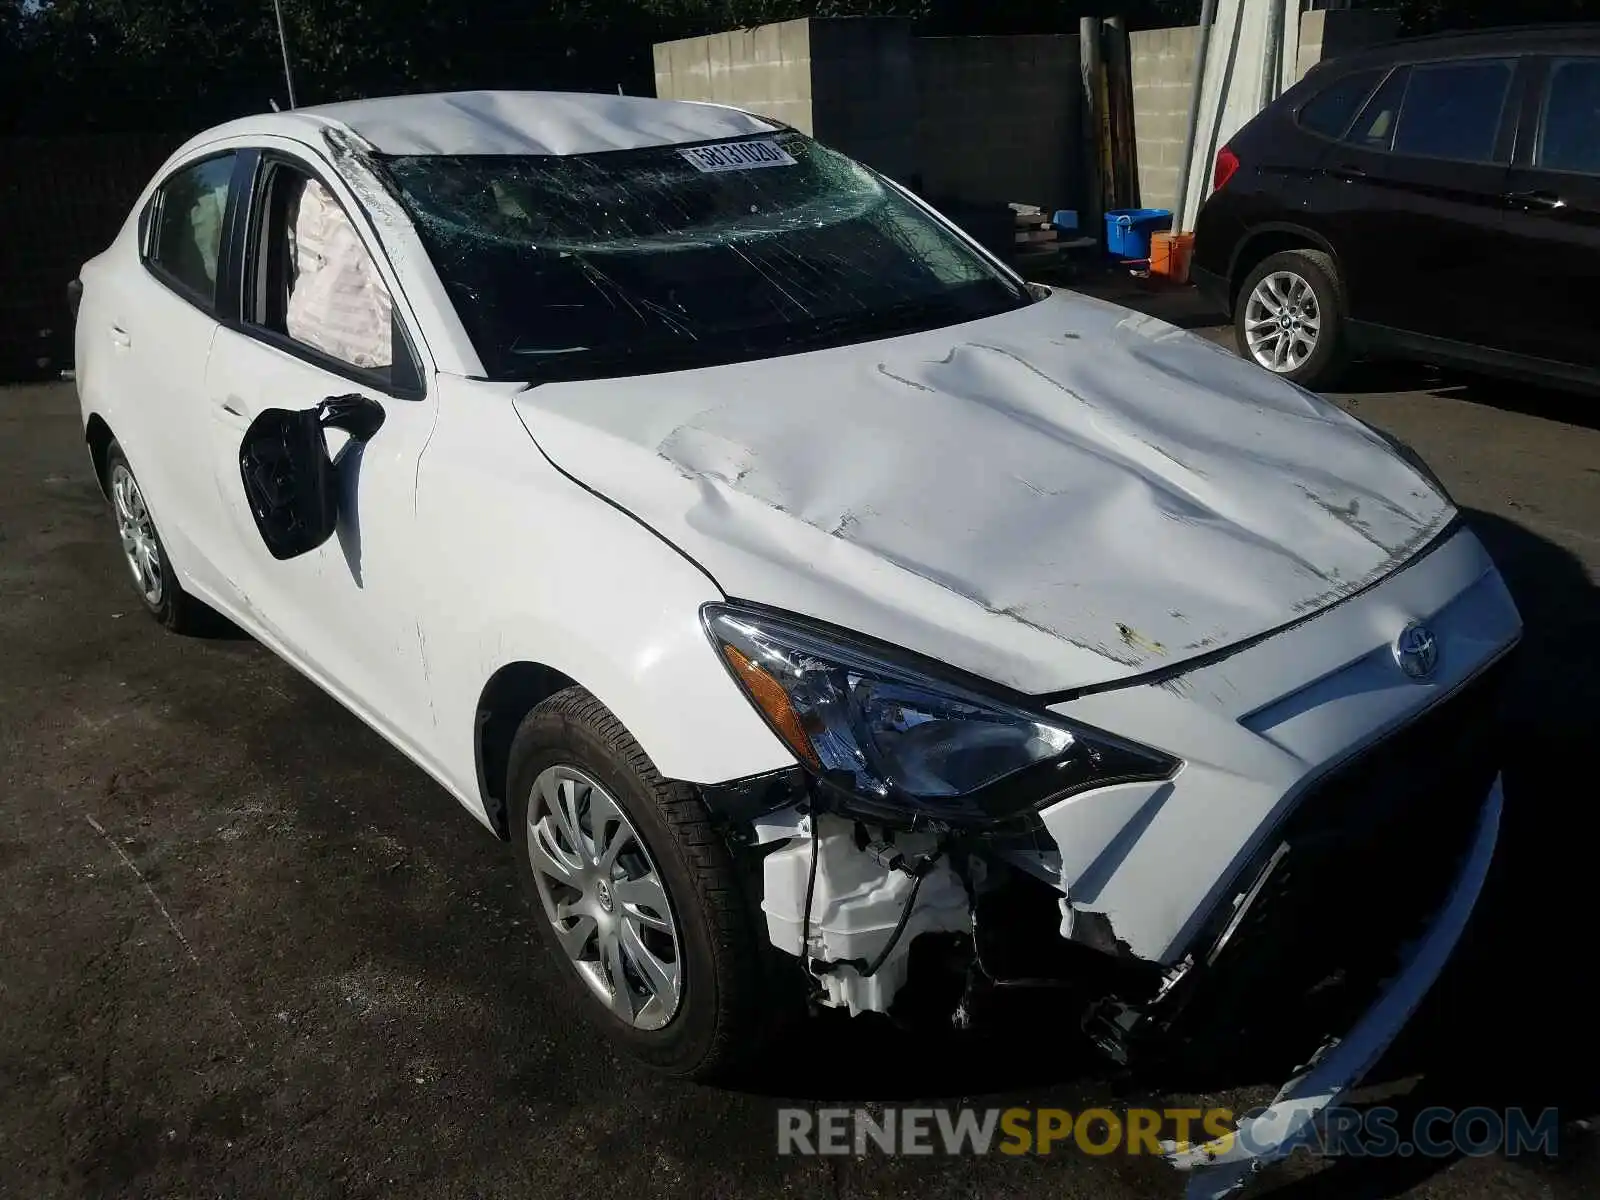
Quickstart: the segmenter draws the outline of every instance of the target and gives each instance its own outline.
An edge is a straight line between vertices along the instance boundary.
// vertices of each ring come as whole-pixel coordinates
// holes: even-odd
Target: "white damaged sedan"
[[[673,1073],[712,1076],[745,1055],[790,996],[859,1013],[886,1011],[954,963],[960,1019],[1009,981],[1060,987],[1061,1036],[1085,1037],[1131,1068],[1203,1062],[1282,1038],[1288,1062],[1306,1063],[1248,1138],[1174,1154],[1223,1192],[1359,1079],[1406,1021],[1456,943],[1487,871],[1501,811],[1494,683],[1521,623],[1494,565],[1415,454],[1320,399],[1168,324],[1020,279],[906,190],[793,130],[728,107],[605,96],[475,93],[365,101],[248,118],[199,135],[164,164],[111,247],[82,268],[76,340],[84,430],[139,597],[169,627],[222,612],[361,716],[513,846],[553,962],[594,1017],[638,1057]]]

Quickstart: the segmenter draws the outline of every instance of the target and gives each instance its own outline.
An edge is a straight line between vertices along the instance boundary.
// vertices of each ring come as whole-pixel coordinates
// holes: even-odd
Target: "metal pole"
[[[297,105],[283,15],[280,0],[273,0],[285,78],[288,94],[289,108],[294,109]]]
[[[1215,18],[1216,0],[1204,0],[1193,63],[1194,78],[1188,114],[1185,142],[1180,161],[1178,180],[1178,210],[1175,217],[1174,230],[1180,232],[1188,230],[1189,187],[1188,182],[1196,141],[1211,27]]]
[[[1264,108],[1274,100],[1281,90],[1282,60],[1284,45],[1284,34],[1286,7],[1284,0],[1277,0],[1270,6],[1266,32],[1267,40],[1263,56],[1263,68],[1260,89],[1260,108]]]

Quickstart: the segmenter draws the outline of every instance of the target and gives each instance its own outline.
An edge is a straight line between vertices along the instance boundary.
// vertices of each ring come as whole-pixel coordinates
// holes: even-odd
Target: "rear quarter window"
[[[1298,123],[1308,131],[1333,139],[1342,138],[1367,99],[1387,72],[1387,67],[1353,73],[1334,80],[1301,106],[1297,116]]]

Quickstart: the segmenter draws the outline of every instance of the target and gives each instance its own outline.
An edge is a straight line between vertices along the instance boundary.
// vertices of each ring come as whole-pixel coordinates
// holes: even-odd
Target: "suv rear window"
[[[1342,77],[1327,85],[1300,109],[1298,119],[1301,126],[1312,132],[1334,139],[1342,138],[1364,102],[1385,74],[1386,68],[1364,71]]]
[[[1512,78],[1514,64],[1509,60],[1478,60],[1414,66],[1401,110],[1393,145],[1396,154],[1484,163],[1492,162],[1503,108]]]

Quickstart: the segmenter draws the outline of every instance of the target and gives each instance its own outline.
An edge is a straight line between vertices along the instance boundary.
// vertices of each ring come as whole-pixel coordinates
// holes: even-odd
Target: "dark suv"
[[[1233,315],[1241,352],[1268,369],[1311,387],[1326,383],[1349,356],[1369,354],[1407,357],[1586,387],[1600,384],[1600,25],[1460,33],[1393,43],[1322,64],[1239,131],[1216,156],[1213,193],[1199,213],[1193,277]]]

